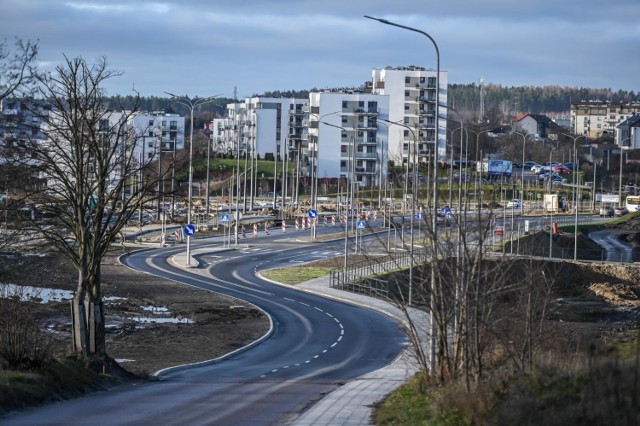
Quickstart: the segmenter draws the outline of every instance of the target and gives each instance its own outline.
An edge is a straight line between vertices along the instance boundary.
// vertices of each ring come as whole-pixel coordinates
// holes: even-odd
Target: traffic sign
[[[419,220],[421,220],[423,216],[422,213],[423,212],[417,212],[415,218]]]
[[[314,219],[317,217],[317,211],[314,209],[310,209],[308,212],[308,214],[309,218]]]
[[[230,220],[230,215],[228,214],[222,214],[220,217],[220,222],[223,223],[228,223]]]
[[[357,229],[365,229],[365,221],[363,220],[359,220],[357,223]]]
[[[196,230],[194,225],[192,224],[187,224],[184,228],[184,234],[188,236],[190,236],[194,235]]]

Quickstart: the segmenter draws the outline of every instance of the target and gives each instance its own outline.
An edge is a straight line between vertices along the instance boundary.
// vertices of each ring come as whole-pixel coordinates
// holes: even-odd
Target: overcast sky
[[[14,36],[39,41],[41,66],[50,70],[67,57],[82,56],[90,62],[104,55],[113,69],[125,73],[106,84],[109,94],[131,94],[133,87],[143,95],[164,96],[165,91],[192,96],[220,95],[232,97],[236,86],[239,98],[276,90],[299,90],[315,88],[358,86],[371,79],[371,68],[414,65],[436,69],[435,51],[428,39],[419,34],[366,19],[362,15],[378,17],[428,32],[438,44],[442,70],[448,71],[450,83],[478,83],[480,79],[505,86],[550,85],[640,91],[640,0],[547,0],[527,1],[505,0],[247,0],[90,1],[0,0],[0,35],[11,43]]]

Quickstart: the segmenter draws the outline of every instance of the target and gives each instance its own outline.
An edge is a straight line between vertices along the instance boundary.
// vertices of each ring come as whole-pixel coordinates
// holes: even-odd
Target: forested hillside
[[[537,87],[531,86],[507,87],[496,84],[487,84],[483,86],[485,119],[496,124],[521,112],[546,114],[554,118],[569,114],[571,102],[593,100],[617,102],[640,102],[640,93],[620,90],[615,92],[610,89],[598,89],[552,86]],[[480,109],[480,85],[473,84],[450,84],[448,90],[448,102],[468,120],[478,121]],[[152,97],[141,97],[140,109],[144,111],[165,111],[187,115],[190,110],[168,97]],[[209,119],[223,115],[226,104],[234,102],[229,98],[220,98],[215,102],[199,107],[196,117]],[[317,89],[306,91],[283,90],[266,92],[256,96],[308,98],[309,92]],[[120,105],[130,109],[134,103],[133,96],[114,97],[110,98],[109,106],[114,108]]]
[[[584,101],[636,102],[640,100],[640,94],[622,90],[615,92],[609,89],[598,89],[552,86],[536,87],[532,86],[512,87],[506,87],[495,84],[487,84],[483,86],[485,118],[491,122],[501,122],[502,117],[512,117],[522,112],[548,115],[552,117],[557,117],[569,114],[571,102]],[[480,108],[480,86],[475,84],[449,84],[448,99],[449,104],[465,115],[467,119],[478,119]]]

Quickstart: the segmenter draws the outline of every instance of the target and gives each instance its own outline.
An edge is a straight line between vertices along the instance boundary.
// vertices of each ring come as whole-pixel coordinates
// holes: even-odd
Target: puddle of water
[[[189,318],[170,318],[162,317],[164,318],[150,317],[130,317],[127,319],[140,323],[165,323],[186,324],[190,324],[194,321]]]
[[[14,284],[0,284],[0,297],[8,298],[11,297],[18,297],[21,302],[32,301],[43,304],[51,302],[62,302],[73,298],[74,292],[66,290],[35,287],[31,286],[21,286]],[[191,324],[194,322],[189,318],[182,318],[170,317],[171,312],[165,307],[151,305],[147,306],[141,307],[144,311],[149,312],[152,316],[131,317],[127,318],[140,324],[168,323],[179,324]],[[127,299],[122,297],[111,296],[102,298],[104,302],[109,303]],[[111,324],[106,324],[104,328],[111,329],[117,329],[121,325]]]
[[[13,297],[19,297],[19,300],[24,302],[29,301],[36,301],[40,303],[59,302],[73,299],[73,291],[57,289],[44,288],[28,286],[21,286],[14,284],[0,284],[0,297],[6,298]]]

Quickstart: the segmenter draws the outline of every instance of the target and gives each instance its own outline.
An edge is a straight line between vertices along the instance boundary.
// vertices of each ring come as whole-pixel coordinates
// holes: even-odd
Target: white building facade
[[[184,149],[185,145],[185,119],[177,114],[172,114],[161,111],[154,112],[141,112],[132,116],[127,124],[129,128],[133,130],[136,140],[136,146],[134,150],[135,157],[143,164],[156,160],[159,155],[166,153],[172,153]]]
[[[634,115],[640,114],[640,103],[614,103],[595,101],[590,102],[575,102],[571,104],[570,119],[571,117],[571,130],[576,135],[583,135],[593,139],[609,135],[614,138],[617,126]]]
[[[405,164],[410,161],[410,144],[414,143],[417,147],[417,161],[424,163],[432,156],[435,149],[437,159],[442,160],[446,158],[447,95],[448,73],[441,70],[438,83],[440,90],[436,89],[437,71],[419,67],[411,66],[409,67],[389,67],[372,70],[372,84],[371,89],[374,94],[387,95],[389,99],[389,113],[388,120],[396,124],[390,124],[388,133],[389,157],[396,165]],[[436,99],[439,104],[439,120],[436,120]],[[436,131],[436,122],[439,127]]]
[[[361,187],[377,187],[383,183],[387,174],[388,153],[387,128],[379,125],[379,119],[389,119],[389,97],[387,96],[355,91],[326,91],[310,93],[307,129],[307,141],[312,173],[320,179],[340,177],[354,180]]]

